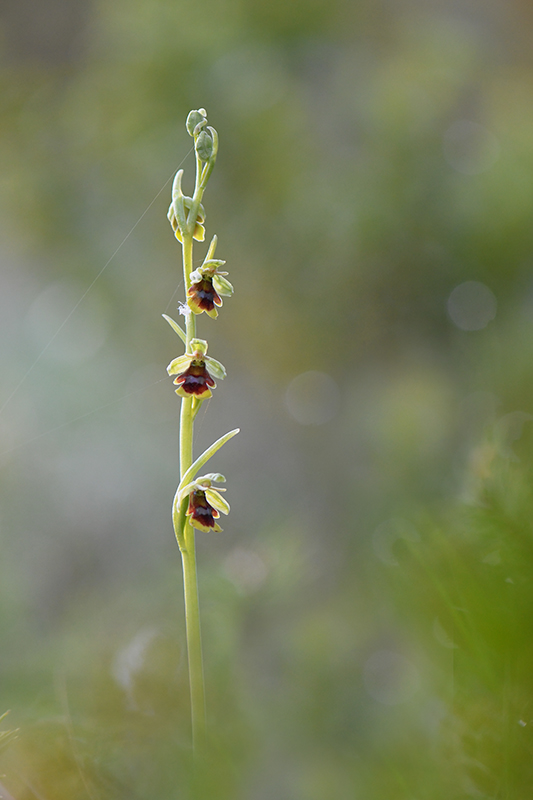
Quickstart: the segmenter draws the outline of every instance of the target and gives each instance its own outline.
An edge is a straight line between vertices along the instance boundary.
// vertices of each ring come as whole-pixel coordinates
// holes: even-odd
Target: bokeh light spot
[[[483,329],[495,318],[497,310],[497,301],[495,295],[485,284],[475,281],[467,281],[455,287],[448,298],[447,309],[449,316],[456,326],[465,331],[473,331]]]

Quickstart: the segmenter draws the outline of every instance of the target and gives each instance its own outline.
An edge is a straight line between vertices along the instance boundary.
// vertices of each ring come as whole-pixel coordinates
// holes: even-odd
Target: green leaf
[[[185,486],[192,481],[198,472],[217,451],[228,441],[240,431],[239,427],[231,431],[220,438],[202,453],[185,473],[178,488],[178,494],[182,486]]]
[[[178,323],[177,323],[171,318],[165,314],[162,314],[163,317],[169,324],[178,335],[181,339],[186,346],[186,335],[185,333]]]

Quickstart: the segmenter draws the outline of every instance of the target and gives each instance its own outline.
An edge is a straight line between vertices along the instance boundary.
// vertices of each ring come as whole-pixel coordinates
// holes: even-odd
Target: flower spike
[[[231,510],[224,497],[224,489],[214,487],[225,481],[224,475],[215,472],[196,477],[220,448],[240,431],[235,428],[219,438],[194,459],[194,422],[204,400],[211,397],[217,381],[226,377],[226,370],[221,363],[207,354],[208,342],[197,337],[197,315],[204,312],[215,319],[225,298],[234,292],[224,269],[225,261],[215,258],[217,236],[213,237],[201,266],[195,268],[192,240],[205,241],[205,210],[202,204],[205,189],[216,162],[219,141],[217,131],[207,124],[207,111],[202,107],[189,112],[186,123],[187,133],[192,137],[195,152],[196,178],[192,197],[186,196],[182,189],[183,170],[179,169],[174,178],[168,217],[175,236],[182,246],[183,285],[186,293],[178,307],[179,313],[186,319],[180,324],[166,314],[162,315],[183,343],[185,351],[168,365],[167,372],[173,378],[176,393],[182,398],[181,404],[179,446],[180,480],[172,504],[172,518],[175,535],[182,557],[186,631],[190,688],[193,752],[203,755],[207,750],[205,698],[194,541],[198,531],[221,532],[219,517]]]

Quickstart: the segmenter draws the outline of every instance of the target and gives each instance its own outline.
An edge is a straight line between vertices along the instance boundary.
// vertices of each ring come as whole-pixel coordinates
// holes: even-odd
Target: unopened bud
[[[197,138],[195,143],[196,151],[200,159],[205,162],[209,160],[213,152],[213,138],[205,131],[201,131]]]
[[[186,128],[190,136],[194,136],[195,129],[200,123],[206,124],[207,120],[207,113],[205,109],[201,108],[199,109],[190,111],[186,121]]]

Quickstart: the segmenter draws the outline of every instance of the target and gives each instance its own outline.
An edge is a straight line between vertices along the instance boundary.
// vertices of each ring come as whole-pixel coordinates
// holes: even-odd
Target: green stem
[[[177,508],[175,511],[177,526],[176,534],[182,557],[188,662],[191,708],[193,750],[196,757],[205,749],[206,725],[205,695],[200,620],[195,549],[195,530]],[[194,418],[192,398],[182,398],[180,421],[180,480],[193,462],[193,428]],[[193,266],[192,256],[194,224],[202,192],[195,191],[189,225],[189,229],[183,236],[183,263],[184,281],[186,292],[190,286],[190,276]],[[196,336],[196,322],[194,314],[190,313],[186,317],[186,353],[192,353],[191,340]]]
[[[184,546],[181,550],[183,569],[187,643],[191,707],[193,750],[196,757],[205,751],[206,727],[205,694],[198,594],[194,528],[187,522],[184,531]]]

